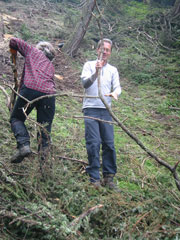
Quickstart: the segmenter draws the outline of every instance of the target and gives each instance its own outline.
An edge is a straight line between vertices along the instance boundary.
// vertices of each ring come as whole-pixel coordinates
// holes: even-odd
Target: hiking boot
[[[23,161],[23,159],[31,154],[31,150],[29,145],[25,145],[25,146],[20,147],[15,154],[16,155],[13,155],[11,159],[11,163],[19,163]]]
[[[102,186],[100,182],[101,181],[94,181],[96,182],[91,182],[91,186],[92,184],[95,189],[100,189]]]
[[[114,174],[106,174],[108,175],[104,175],[104,180],[103,185],[107,187],[111,190],[115,191],[116,192],[121,192],[121,191],[115,183],[113,182]]]

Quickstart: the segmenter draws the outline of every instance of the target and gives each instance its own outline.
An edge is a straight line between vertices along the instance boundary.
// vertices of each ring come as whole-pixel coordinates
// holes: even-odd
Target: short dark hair
[[[112,46],[113,44],[111,40],[107,38],[103,38],[102,40],[99,40],[97,47],[99,49],[101,45],[102,41],[105,42],[106,42],[110,43],[111,47],[112,50]]]

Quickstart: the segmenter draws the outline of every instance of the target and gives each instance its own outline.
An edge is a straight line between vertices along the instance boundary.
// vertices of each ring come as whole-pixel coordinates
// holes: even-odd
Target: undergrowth
[[[52,129],[53,152],[44,170],[44,175],[41,174],[37,153],[36,130],[34,124],[28,120],[27,124],[31,134],[31,144],[34,154],[18,165],[11,165],[9,159],[15,149],[15,141],[10,130],[9,120],[9,113],[6,107],[1,107],[0,116],[2,127],[0,148],[1,152],[0,163],[1,183],[0,187],[1,195],[0,213],[1,225],[1,239],[62,239],[137,239],[178,239],[180,235],[179,201],[180,195],[175,185],[173,177],[163,166],[159,166],[154,160],[149,158],[121,129],[115,126],[115,140],[117,155],[118,172],[115,179],[122,192],[117,194],[104,188],[99,192],[91,187],[85,171],[86,163],[81,163],[75,160],[87,162],[84,137],[84,125],[82,119],[73,118],[73,116],[82,116],[81,104],[74,99],[70,99],[66,97],[59,98],[57,100],[57,107]],[[119,118],[131,131],[139,137],[144,144],[165,160],[173,164],[177,161],[178,156],[179,134],[178,130],[179,116],[175,111],[165,114],[157,111],[157,106],[163,104],[165,94],[161,89],[146,85],[139,87],[130,85],[124,80],[122,84],[124,88],[118,102],[113,102],[113,110]],[[75,222],[81,214],[100,204],[103,206],[90,214]],[[5,97],[1,95],[1,106],[5,106]],[[35,111],[30,116],[35,119]]]

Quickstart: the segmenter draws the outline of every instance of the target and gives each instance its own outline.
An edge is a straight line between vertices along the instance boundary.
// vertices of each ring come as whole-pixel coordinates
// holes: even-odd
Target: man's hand
[[[100,61],[99,59],[96,63],[96,72],[98,72],[98,70],[102,68],[105,64],[106,63],[102,60]]]
[[[108,94],[105,94],[105,96],[109,96],[115,98],[113,99],[118,100],[118,94],[116,92],[112,92]]]
[[[10,48],[10,51],[13,56],[17,56],[17,50]]]

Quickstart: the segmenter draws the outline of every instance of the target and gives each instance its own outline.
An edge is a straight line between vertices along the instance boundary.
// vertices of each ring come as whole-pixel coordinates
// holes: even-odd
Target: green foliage
[[[32,39],[32,34],[30,30],[26,25],[25,23],[23,24],[22,25],[20,31],[22,39],[25,40],[25,41],[30,39],[31,37]]]
[[[81,115],[81,104],[74,99],[70,99],[66,97],[59,97],[57,101],[57,108],[52,130],[53,154],[47,163],[43,177],[39,168],[38,156],[34,155],[17,166],[9,164],[9,158],[14,151],[15,143],[8,121],[9,115],[7,108],[0,108],[0,120],[2,125],[0,146],[1,154],[0,162],[1,166],[0,172],[1,176],[0,197],[0,211],[3,227],[2,235],[4,239],[9,232],[16,238],[37,239],[43,240],[58,239],[78,239],[82,240],[89,239],[124,239],[155,239],[176,238],[180,233],[178,226],[179,216],[176,209],[179,205],[180,198],[171,175],[161,166],[157,166],[155,161],[147,157],[131,139],[119,128],[115,126],[115,141],[117,152],[118,173],[115,180],[122,191],[119,195],[104,188],[99,192],[89,185],[88,177],[84,173],[84,165],[70,160],[63,159],[63,156],[86,161],[87,157],[85,148],[83,120],[72,119],[72,115]],[[139,87],[127,84],[118,102],[113,102],[113,109],[121,120],[126,119],[125,123],[144,143],[157,152],[169,163],[174,164],[176,160],[179,140],[169,137],[176,133],[178,137],[178,118],[173,118],[174,112],[168,112],[168,120],[162,121],[166,116],[162,112],[158,113],[157,106],[165,101],[169,93],[165,94],[163,89],[146,84]],[[37,151],[36,133],[34,123],[27,122],[31,133],[31,142],[33,150]],[[89,209],[100,204],[104,206],[81,219],[73,226],[72,222]],[[5,106],[5,98],[1,95],[1,106]],[[33,111],[30,118],[36,119]],[[158,148],[160,138],[161,148]],[[164,230],[160,227],[157,230],[157,226],[162,226]],[[160,120],[161,124],[154,119]],[[4,212],[4,208],[9,215]],[[167,128],[170,124],[171,128]]]
[[[170,9],[164,8],[163,6],[168,4],[160,0],[161,7],[157,6],[153,7],[140,1],[121,1],[115,0],[113,1],[105,1],[105,10],[104,10],[106,21],[109,25],[102,21],[102,27],[104,36],[112,39],[115,44],[115,47],[112,54],[111,62],[118,67],[121,76],[125,77],[134,82],[139,84],[148,83],[155,85],[160,85],[169,88],[178,88],[179,82],[179,58],[178,54],[179,42],[179,26],[178,19],[173,23],[165,24],[168,14],[170,14]],[[96,26],[95,20],[93,18],[93,22],[89,29],[88,35],[88,39],[98,38],[96,32],[100,31]],[[87,44],[88,50],[83,53],[84,56],[91,53]],[[173,57],[173,62],[170,61]]]
[[[134,18],[138,20],[144,20],[149,13],[149,6],[143,3],[138,2],[134,1],[132,1],[126,5],[125,6],[125,13],[129,16]]]

